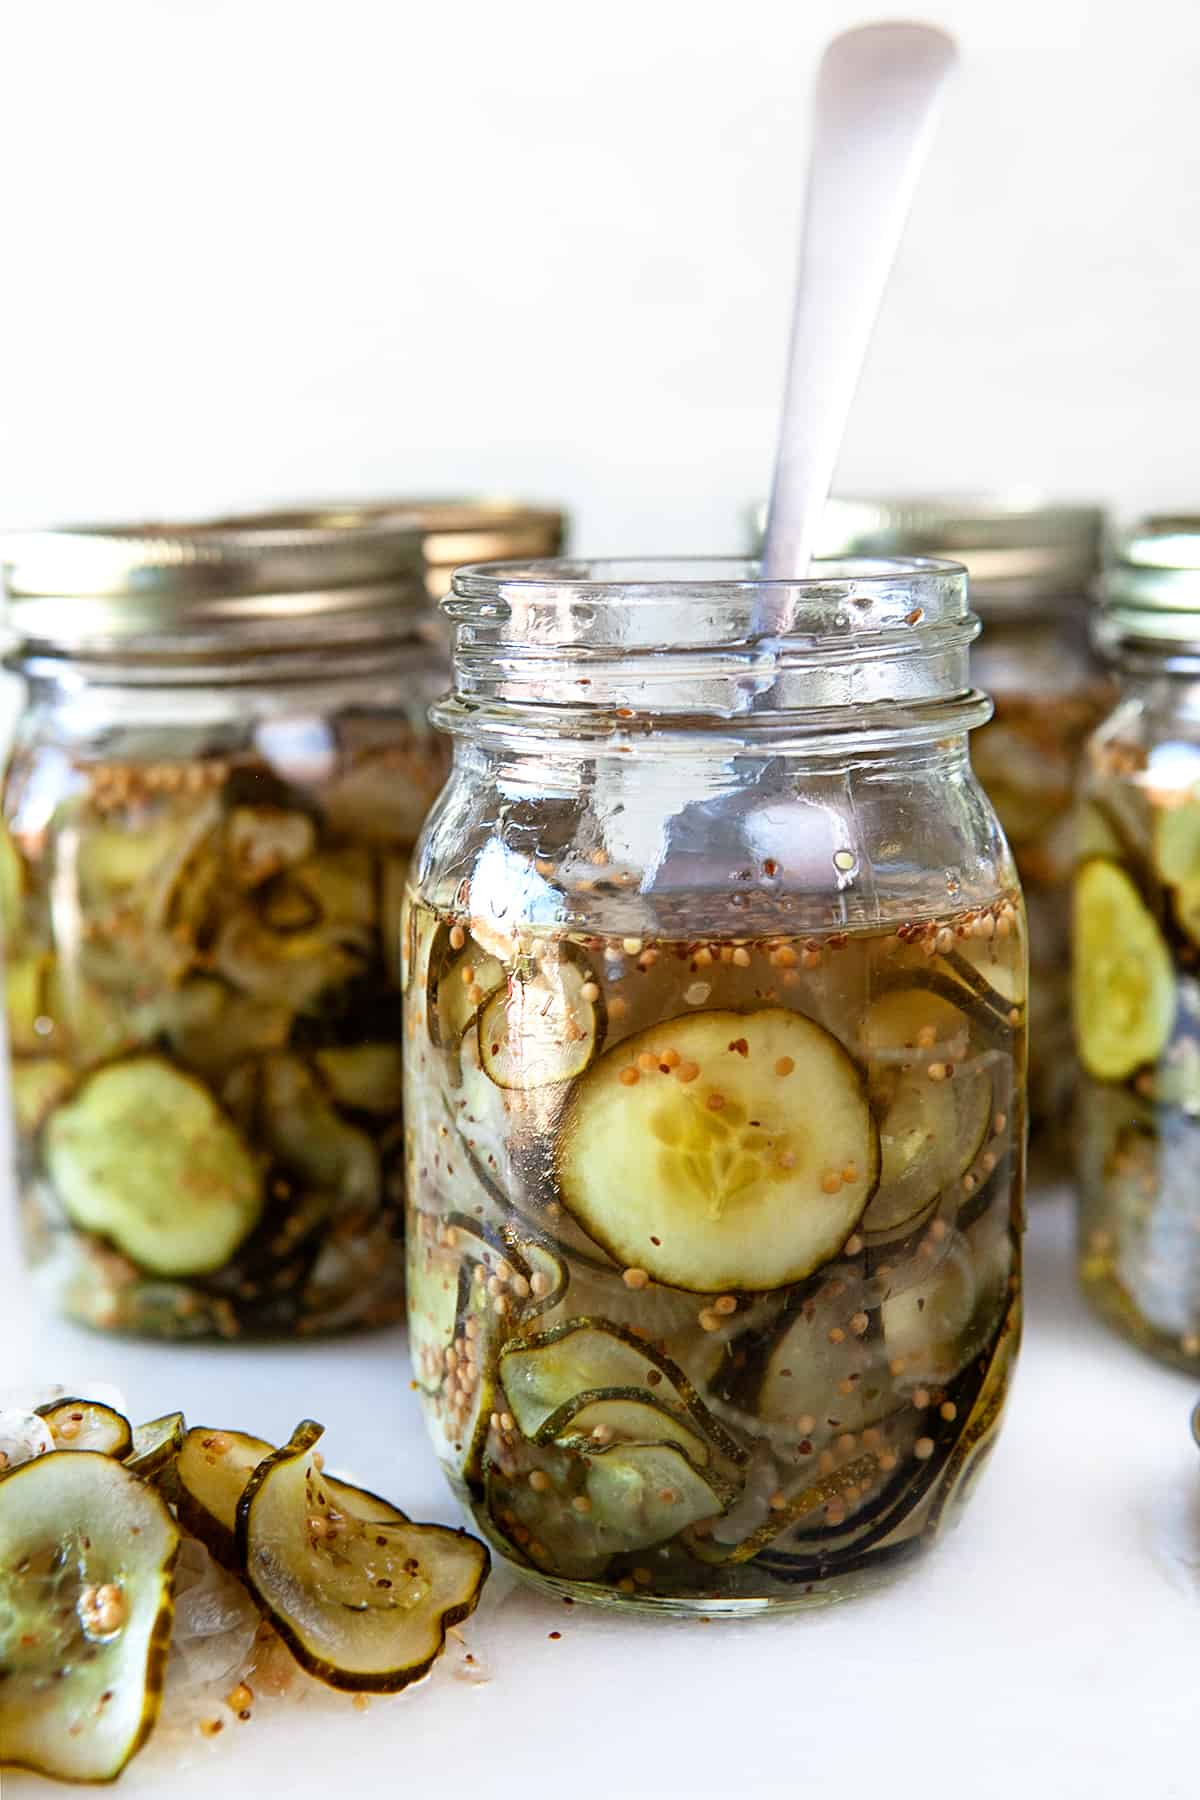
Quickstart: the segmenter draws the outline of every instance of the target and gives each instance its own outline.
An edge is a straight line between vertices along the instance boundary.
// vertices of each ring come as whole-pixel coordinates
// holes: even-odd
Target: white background
[[[39,5],[0,0],[0,257],[0,523],[199,510],[281,496],[500,487],[569,502],[584,552],[735,548],[743,503],[767,483],[781,380],[812,68],[828,33],[872,15],[846,0],[425,0],[57,0]],[[921,190],[844,452],[844,486],[1029,485],[1136,506],[1199,503],[1195,338],[1200,254],[1200,8],[1160,0],[931,0],[921,10],[958,31],[966,60]]]

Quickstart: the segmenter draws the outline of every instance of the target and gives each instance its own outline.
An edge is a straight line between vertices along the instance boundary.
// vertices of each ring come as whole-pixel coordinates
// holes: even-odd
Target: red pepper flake
[[[551,1641],[560,1640],[562,1635],[558,1630],[549,1632],[548,1636]]]

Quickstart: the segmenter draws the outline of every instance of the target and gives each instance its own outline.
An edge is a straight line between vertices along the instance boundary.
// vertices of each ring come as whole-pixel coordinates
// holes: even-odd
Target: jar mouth
[[[444,610],[456,625],[456,697],[461,702],[512,704],[665,716],[773,715],[886,702],[902,706],[963,695],[968,688],[966,652],[979,627],[967,605],[967,576],[961,565],[935,558],[855,558],[821,561],[805,579],[763,579],[753,558],[554,559],[550,561],[469,566],[457,571]]]

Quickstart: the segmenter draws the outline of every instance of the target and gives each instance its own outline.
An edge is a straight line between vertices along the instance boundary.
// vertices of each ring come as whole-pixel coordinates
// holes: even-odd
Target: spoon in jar
[[[915,23],[886,23],[857,28],[836,37],[825,52],[817,78],[813,134],[784,407],[762,559],[762,576],[779,580],[805,577],[868,344],[934,126],[938,105],[958,56],[953,39],[937,28]],[[781,602],[768,600],[759,626],[764,635],[787,630]]]

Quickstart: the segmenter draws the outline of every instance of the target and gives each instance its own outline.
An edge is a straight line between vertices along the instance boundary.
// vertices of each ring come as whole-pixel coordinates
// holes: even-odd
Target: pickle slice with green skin
[[[111,1456],[87,1451],[79,1454],[50,1453],[21,1465],[0,1483],[0,1765],[30,1769],[52,1778],[79,1783],[112,1782],[150,1735],[159,1711],[172,1619],[172,1582],[180,1535],[163,1499]]]
[[[48,1116],[64,1099],[74,1085],[74,1072],[68,1064],[56,1058],[39,1058],[13,1062],[10,1073],[12,1099],[15,1123],[20,1131],[30,1136],[37,1132]]]
[[[94,1451],[123,1461],[133,1452],[133,1433],[128,1419],[109,1406],[82,1399],[68,1398],[55,1401],[35,1409],[48,1425],[57,1450]]]
[[[890,991],[874,1003],[863,1031],[872,1066],[872,1087],[879,1113],[881,1164],[879,1188],[862,1217],[862,1231],[874,1239],[908,1228],[936,1201],[938,1195],[966,1172],[985,1145],[993,1115],[993,1086],[987,1071],[978,1065],[959,1066],[971,1033],[966,1015],[942,997],[921,988]]]
[[[161,1484],[170,1496],[175,1486],[173,1478],[174,1464],[185,1439],[186,1427],[183,1413],[177,1411],[137,1426],[133,1432],[132,1450],[124,1459],[126,1468],[144,1480]]]
[[[500,1088],[524,1091],[565,1082],[580,1076],[597,1055],[604,1035],[600,990],[589,967],[568,956],[543,959],[528,977],[514,976],[481,1006],[478,1022],[479,1060],[486,1075]]]
[[[695,1292],[768,1291],[800,1281],[835,1256],[860,1219],[878,1184],[880,1144],[859,1068],[837,1039],[803,1015],[774,1008],[748,1014],[718,1011],[686,1015],[627,1039],[596,1062],[573,1086],[557,1148],[557,1184],[564,1205],[622,1266],[640,1267],[661,1283]]]
[[[615,1442],[606,1447],[591,1445],[587,1451],[548,1448],[524,1452],[534,1467],[520,1479],[490,1463],[484,1468],[487,1512],[497,1529],[516,1547],[520,1559],[547,1573],[578,1581],[602,1578],[614,1558],[668,1542],[694,1524],[721,1514],[731,1493],[711,1472],[696,1469],[676,1444]]]
[[[705,1469],[711,1458],[708,1444],[679,1414],[641,1388],[611,1388],[583,1392],[559,1408],[545,1420],[534,1437],[537,1442],[556,1442],[591,1453],[614,1440],[643,1444],[675,1444],[697,1468]]]
[[[506,978],[503,965],[468,936],[457,948],[452,938],[463,930],[440,921],[434,927],[425,958],[425,983],[427,1026],[431,1041],[436,1048],[452,1049],[458,1045],[467,1026],[484,1000],[504,986]]]
[[[1073,911],[1074,933],[1073,978],[1075,1027],[1079,1055],[1087,1072],[1101,1081],[1120,1081],[1159,1057],[1169,1041],[1176,1013],[1177,995],[1170,950],[1130,877],[1117,864],[1096,859],[1082,865],[1075,877]]]
[[[215,1272],[228,1262],[259,1221],[264,1205],[262,1174],[257,1160],[205,1087],[156,1057],[136,1057],[98,1070],[48,1119],[43,1135],[46,1170],[68,1214],[77,1226],[108,1238],[139,1267],[157,1276],[182,1278]]]
[[[393,1693],[426,1675],[445,1646],[446,1632],[474,1612],[491,1566],[487,1548],[464,1532],[371,1515],[370,1495],[363,1494],[351,1504],[348,1483],[328,1484],[304,1429],[296,1439],[267,1459],[253,1474],[237,1509],[237,1542],[245,1579],[261,1611],[307,1671],[331,1686],[350,1691]]]
[[[313,1058],[336,1103],[357,1110],[387,1116],[399,1110],[402,1104],[403,1082],[402,1054],[398,1044],[375,1043],[317,1051]]]
[[[601,1319],[573,1319],[537,1336],[513,1339],[500,1352],[499,1373],[509,1409],[523,1434],[533,1440],[551,1416],[580,1395],[600,1389],[633,1390],[649,1398],[677,1404],[704,1437],[734,1463],[745,1463],[748,1454],[720,1425],[700,1398],[691,1382],[671,1359],[623,1328]]]
[[[1191,798],[1176,806],[1153,808],[1153,859],[1158,874],[1166,886],[1183,886],[1200,881],[1200,803]]]
[[[975,1262],[963,1239],[946,1239],[946,1253],[927,1277],[883,1298],[880,1317],[888,1357],[902,1366],[898,1380],[906,1389],[927,1382],[948,1382],[964,1365],[974,1350],[969,1329],[975,1316],[978,1299]]]
[[[197,1427],[187,1431],[176,1457],[176,1490],[174,1495],[179,1521],[190,1534],[200,1539],[213,1557],[225,1567],[238,1573],[240,1567],[235,1534],[237,1507],[251,1475],[260,1464],[274,1454],[277,1446],[246,1433]],[[318,1428],[311,1442],[320,1435]]]

